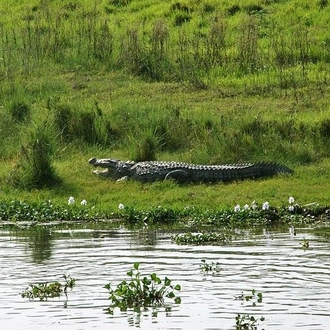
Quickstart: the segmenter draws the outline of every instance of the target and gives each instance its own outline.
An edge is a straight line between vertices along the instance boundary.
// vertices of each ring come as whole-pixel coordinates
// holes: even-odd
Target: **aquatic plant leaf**
[[[140,263],[139,262],[135,262],[134,265],[134,269],[138,270],[139,268]]]
[[[181,285],[177,284],[178,285],[175,285],[174,289],[178,291],[182,290],[181,289]]]
[[[166,286],[170,286],[171,284],[171,280],[169,278],[165,277],[164,285]]]
[[[176,304],[181,304],[181,298],[180,297],[176,297],[174,301],[175,301]]]

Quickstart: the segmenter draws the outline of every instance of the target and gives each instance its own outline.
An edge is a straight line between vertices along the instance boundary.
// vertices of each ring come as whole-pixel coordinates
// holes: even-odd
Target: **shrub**
[[[321,137],[325,138],[329,138],[330,136],[330,119],[324,119],[320,124],[320,133]]]
[[[135,150],[134,160],[138,162],[143,161],[151,161],[156,160],[157,141],[154,136],[150,136],[148,135],[144,137],[140,143],[137,143],[137,146]]]
[[[22,102],[14,102],[10,107],[9,109],[12,119],[17,122],[21,122],[28,121],[30,118],[30,108],[26,103]]]
[[[50,135],[47,131],[48,125],[46,124],[35,129],[26,145],[21,147],[21,151],[16,164],[10,176],[10,181],[16,186],[30,189],[51,186],[60,181],[58,176],[56,175],[55,170],[52,164],[52,158],[53,148]]]
[[[131,0],[109,0],[109,4],[115,6],[121,7],[122,6],[128,6],[131,2]]]
[[[190,21],[192,17],[190,17],[192,16],[186,13],[179,13],[175,15],[175,20],[174,24],[177,28],[178,27],[184,24],[185,23]]]
[[[239,12],[241,9],[239,5],[232,5],[232,6],[227,8],[226,11],[229,16],[232,16]]]
[[[80,140],[89,144],[95,144],[104,146],[108,146],[111,141],[116,140],[119,134],[117,130],[113,129],[111,124],[103,115],[103,113],[97,102],[94,102],[94,108],[86,110],[84,109],[79,110],[68,104],[64,104],[57,100],[53,101],[49,99],[47,106],[52,112],[54,117],[53,124],[55,130],[63,140],[68,141]]]
[[[318,7],[319,5],[320,9],[323,9],[328,6],[329,2],[328,0],[318,0]]]

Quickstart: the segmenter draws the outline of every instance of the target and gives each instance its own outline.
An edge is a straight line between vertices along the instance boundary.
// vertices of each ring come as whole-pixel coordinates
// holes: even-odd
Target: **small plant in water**
[[[218,262],[216,263],[213,262],[209,263],[204,259],[201,260],[200,268],[203,273],[209,273],[211,272],[212,274],[219,273],[220,271],[220,264]]]
[[[117,285],[117,287],[113,289],[110,283],[104,286],[109,292],[109,299],[113,302],[107,310],[111,315],[117,306],[122,311],[126,311],[129,307],[138,310],[142,307],[156,307],[163,306],[165,297],[173,299],[175,303],[181,303],[181,299],[175,295],[174,291],[180,291],[182,287],[178,284],[173,286],[170,279],[166,277],[163,281],[158,277],[156,273],[152,273],[149,277],[142,277],[139,271],[139,263],[134,263],[133,268],[126,273],[130,277],[129,281],[123,281]]]
[[[303,249],[305,250],[309,248],[309,241],[304,237],[302,242],[300,243]]]
[[[257,330],[258,322],[259,321],[263,322],[265,319],[262,315],[260,318],[256,318],[252,315],[246,314],[239,314],[235,317],[236,323],[236,330]]]
[[[234,298],[237,300],[247,301],[247,302],[251,301],[253,304],[253,306],[256,306],[256,303],[262,303],[262,294],[263,293],[259,292],[257,294],[255,289],[252,289],[251,294],[249,294],[247,295],[243,293],[239,295],[235,295]]]
[[[34,299],[38,298],[41,301],[47,300],[49,298],[59,297],[63,292],[67,298],[67,288],[73,289],[76,280],[69,275],[63,275],[65,282],[64,285],[57,281],[50,283],[46,282],[35,284],[30,284],[20,295],[24,298]]]
[[[238,314],[235,318],[236,322],[236,330],[257,330],[258,322],[259,321],[264,321],[265,319],[262,315],[259,319],[254,316],[249,314]],[[251,294],[247,294],[247,295],[243,293],[235,296],[235,299],[244,301],[248,302],[252,301],[253,307],[255,307],[257,303],[262,303],[262,299],[263,297],[261,292],[256,293],[255,289],[251,290]]]

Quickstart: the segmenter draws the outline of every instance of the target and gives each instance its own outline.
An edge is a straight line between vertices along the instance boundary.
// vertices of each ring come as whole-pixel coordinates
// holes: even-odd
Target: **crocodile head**
[[[94,173],[109,177],[111,177],[115,179],[120,179],[126,176],[130,177],[130,170],[136,163],[133,161],[128,161],[124,162],[116,159],[102,159],[93,158],[89,159],[89,164],[93,165],[94,167],[98,167],[105,168],[105,170],[101,171],[96,170]]]

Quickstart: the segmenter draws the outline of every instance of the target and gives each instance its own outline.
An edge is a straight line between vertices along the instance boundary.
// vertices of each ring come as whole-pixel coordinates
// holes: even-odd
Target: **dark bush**
[[[226,9],[226,13],[230,16],[233,16],[234,15],[241,10],[240,6],[238,5],[234,5]]]
[[[190,8],[186,5],[179,2],[176,2],[171,5],[171,10],[174,11],[181,11],[187,13],[191,12],[190,11]]]
[[[48,187],[60,182],[59,178],[56,174],[52,162],[53,147],[51,138],[48,131],[48,125],[44,124],[37,128],[32,133],[26,145],[22,146],[17,162],[10,176],[10,180],[13,185],[22,188],[30,189]]]
[[[30,112],[31,114],[30,108],[26,103],[20,102],[16,102],[12,104],[9,109],[12,119],[17,122],[24,122],[29,120],[30,118]]]
[[[175,26],[180,26],[187,22],[189,22],[191,20],[191,16],[188,14],[184,13],[180,13],[175,16]]]
[[[320,9],[323,9],[328,6],[329,2],[328,0],[318,0],[318,7],[319,5]]]
[[[320,123],[320,127],[319,129],[321,137],[326,138],[330,138],[330,119],[325,119]]]
[[[131,0],[109,0],[109,4],[114,6],[121,7],[129,5],[131,2]]]
[[[251,5],[247,5],[245,8],[245,10],[248,14],[252,15],[253,14],[259,13],[264,11],[263,7],[259,5],[255,4],[256,5],[252,4]]]

